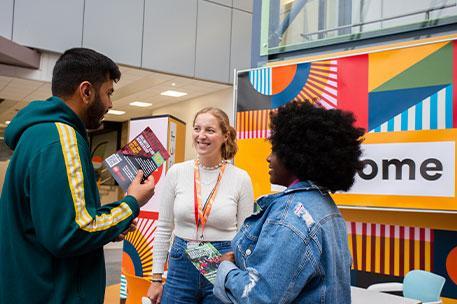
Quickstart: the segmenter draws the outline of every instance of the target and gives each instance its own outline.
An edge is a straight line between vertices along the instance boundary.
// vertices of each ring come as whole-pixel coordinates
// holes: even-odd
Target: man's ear
[[[86,80],[79,85],[79,94],[84,103],[87,104],[89,103],[92,92],[92,84]]]

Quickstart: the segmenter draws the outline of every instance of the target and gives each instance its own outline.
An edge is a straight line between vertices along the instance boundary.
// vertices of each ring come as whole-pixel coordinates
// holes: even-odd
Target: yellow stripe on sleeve
[[[123,202],[118,206],[112,209],[109,213],[103,214],[94,218],[90,215],[86,208],[84,185],[84,180],[77,142],[76,133],[72,127],[62,123],[55,123],[58,131],[66,168],[68,183],[71,192],[75,213],[75,221],[81,229],[90,232],[102,231],[114,226],[129,217],[132,213],[132,211],[127,203]]]

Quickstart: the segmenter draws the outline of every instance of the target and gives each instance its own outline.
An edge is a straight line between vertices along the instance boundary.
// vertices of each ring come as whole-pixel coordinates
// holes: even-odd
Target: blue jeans
[[[187,257],[184,252],[187,247],[187,241],[176,236],[170,251],[168,263],[168,270],[167,279],[163,291],[162,299],[161,303],[166,304],[222,304],[222,302],[215,297],[213,293],[213,284],[208,281],[195,267]],[[211,242],[214,246],[217,249],[223,254],[232,250],[230,241],[219,241],[217,242]]]

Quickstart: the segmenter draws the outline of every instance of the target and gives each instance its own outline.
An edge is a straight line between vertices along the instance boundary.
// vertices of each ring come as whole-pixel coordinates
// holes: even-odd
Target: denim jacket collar
[[[301,181],[299,182],[294,184],[283,191],[286,194],[297,191],[309,191],[315,189],[320,189],[310,181]]]
[[[278,193],[262,196],[261,197],[257,199],[257,203],[261,210],[265,210],[270,204],[271,202],[280,197],[294,192],[301,191],[306,191],[317,190],[322,192],[322,190],[317,186],[310,181],[301,181],[299,182],[294,184],[283,191]]]

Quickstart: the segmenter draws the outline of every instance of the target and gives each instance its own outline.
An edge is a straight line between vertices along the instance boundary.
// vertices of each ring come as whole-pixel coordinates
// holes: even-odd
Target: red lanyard
[[[220,183],[223,173],[225,169],[226,165],[224,162],[220,168],[220,171],[215,185],[208,197],[204,205],[202,207],[201,196],[201,188],[199,168],[197,160],[195,160],[194,165],[194,210],[195,216],[196,230],[198,233],[198,227],[201,223],[202,231],[202,239],[203,237],[203,231],[209,215],[211,211],[212,206],[217,193],[218,187]]]
[[[301,181],[298,179],[293,180],[295,181],[291,181],[293,182],[289,185],[287,186],[290,187],[298,183],[299,182]]]

